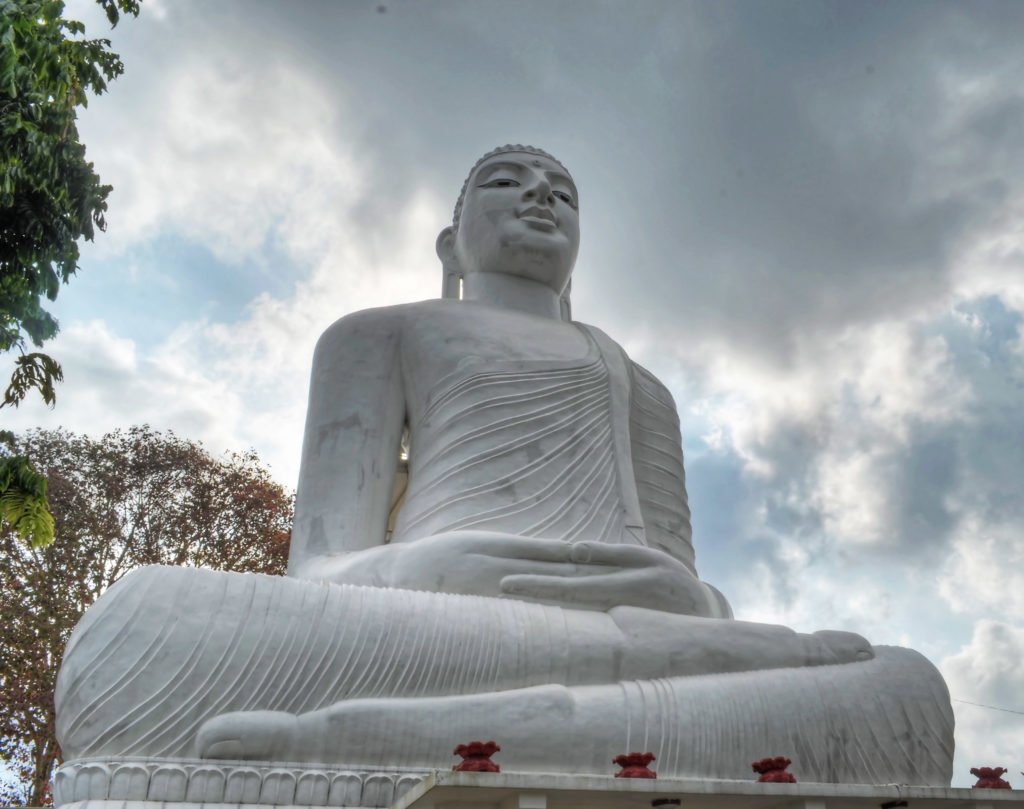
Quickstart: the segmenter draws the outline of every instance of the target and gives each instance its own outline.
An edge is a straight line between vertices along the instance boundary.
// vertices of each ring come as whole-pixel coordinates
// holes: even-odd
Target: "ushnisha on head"
[[[442,230],[437,239],[437,250],[445,271],[444,297],[458,297],[459,283],[476,273],[501,274],[544,285],[563,298],[567,311],[569,282],[579,246],[578,198],[574,182],[561,162],[542,150],[526,145],[507,145],[487,153],[474,165],[465,182],[455,207],[452,225]]]

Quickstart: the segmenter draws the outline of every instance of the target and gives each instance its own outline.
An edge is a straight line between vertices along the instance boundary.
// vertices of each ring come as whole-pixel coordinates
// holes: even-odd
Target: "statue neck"
[[[472,272],[464,277],[462,298],[541,317],[561,320],[561,308],[559,295],[547,285],[527,279],[502,273]]]

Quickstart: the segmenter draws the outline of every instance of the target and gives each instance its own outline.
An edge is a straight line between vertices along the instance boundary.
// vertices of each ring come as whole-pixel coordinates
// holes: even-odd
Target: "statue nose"
[[[546,178],[540,177],[536,182],[526,187],[523,193],[523,198],[529,200],[536,200],[545,202],[550,206],[554,205],[555,199],[551,189],[551,185]]]

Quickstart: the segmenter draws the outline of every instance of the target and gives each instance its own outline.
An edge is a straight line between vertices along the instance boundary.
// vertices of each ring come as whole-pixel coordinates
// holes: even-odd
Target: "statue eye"
[[[521,184],[514,179],[504,178],[498,178],[483,184],[479,187],[488,188],[498,187],[502,188],[511,187],[517,187]]]
[[[553,192],[556,197],[560,199],[574,209],[576,209],[576,203],[571,194],[564,191],[559,191],[557,190]]]

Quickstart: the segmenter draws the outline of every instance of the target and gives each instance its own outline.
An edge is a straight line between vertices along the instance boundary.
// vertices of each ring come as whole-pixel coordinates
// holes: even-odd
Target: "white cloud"
[[[983,614],[1005,616],[1024,616],[1024,521],[1000,521],[990,518],[986,519],[975,513],[969,513],[961,521],[954,537],[952,554],[945,564],[939,577],[940,593],[954,610],[971,615]]]
[[[1024,194],[1020,199],[1008,201],[1000,221],[981,234],[975,243],[971,244],[957,264],[956,293],[963,301],[990,296],[999,296],[1009,308],[1024,312],[1024,229],[1020,224],[1024,219]]]
[[[881,472],[888,455],[887,448],[879,446],[868,450],[854,450],[850,452],[827,452],[816,463],[818,474],[817,489],[814,495],[825,517],[825,529],[839,540],[866,543],[883,541],[891,524],[891,508],[887,497],[886,476]]]
[[[745,472],[775,486],[779,494],[806,478],[795,497],[821,511],[826,532],[842,544],[883,542],[892,528],[893,500],[902,494],[892,486],[893,469],[907,450],[911,431],[918,426],[950,424],[968,417],[973,395],[969,382],[958,375],[943,337],[924,335],[926,320],[882,322],[846,331],[803,348],[788,366],[763,367],[723,344],[710,351],[702,347],[688,356],[702,382],[700,401],[693,404],[717,449],[736,452],[743,460]]]
[[[437,295],[441,270],[431,247],[449,206],[423,191],[390,203],[388,220],[364,224],[366,170],[340,137],[342,106],[306,77],[282,65],[261,65],[254,75],[251,65],[225,49],[214,62],[187,60],[165,75],[144,106],[119,112],[134,119],[131,127],[111,114],[92,134],[91,146],[104,155],[104,176],[117,187],[117,219],[92,258],[99,261],[163,234],[201,244],[242,272],[288,273],[294,279],[289,296],[257,295],[234,323],[200,320],[180,323],[162,343],[147,352],[103,322],[66,320],[61,336],[47,348],[63,362],[67,382],[60,388],[58,408],[49,412],[31,401],[12,417],[13,426],[57,426],[92,433],[143,422],[203,441],[214,450],[254,446],[286,486],[296,481],[310,360],[315,339],[334,319],[354,310]],[[268,266],[267,251],[273,245],[284,266]]]
[[[243,319],[234,324],[200,323],[183,325],[154,353],[154,362],[167,376],[193,374],[199,390],[211,387],[216,395],[202,396],[212,411],[223,401],[238,401],[238,411],[228,433],[243,446],[255,446],[272,465],[279,478],[291,486],[296,479],[312,350],[317,338],[330,323],[347,312],[385,303],[428,297],[436,292],[435,276],[441,275],[415,246],[432,244],[436,222],[424,213],[424,200],[418,199],[397,214],[393,235],[397,249],[395,255],[372,259],[363,248],[325,244],[325,254],[308,279],[297,283],[294,294],[285,300],[262,294],[249,306]],[[339,236],[354,236],[341,220],[338,230]],[[349,264],[334,265],[341,251]]]
[[[290,65],[270,61],[256,66],[231,49],[221,49],[214,59],[191,57],[150,81],[146,100],[130,109],[122,106],[85,120],[83,127],[93,148],[100,152],[104,178],[115,186],[116,201],[108,234],[98,244],[98,258],[110,256],[163,233],[207,246],[220,261],[244,267],[259,262],[270,239],[279,239],[290,255],[309,262],[329,238],[338,213],[359,198],[367,178],[353,155],[340,146],[340,101]]]
[[[954,699],[957,731],[956,777],[962,783],[970,783],[970,767],[1003,766],[1011,770],[1006,777],[1014,787],[1020,788],[1021,752],[1024,743],[1024,697],[1024,627],[992,620],[977,622],[971,640],[957,653],[945,659],[940,667]],[[985,708],[981,705],[1007,709],[1016,713]]]
[[[66,381],[58,389],[57,406],[52,410],[41,406],[34,394],[7,419],[16,430],[31,427],[63,428],[93,435],[135,424],[148,423],[160,429],[173,429],[190,438],[203,441],[216,452],[233,447],[233,425],[241,421],[242,404],[234,391],[185,363],[142,356],[133,341],[117,335],[102,321],[70,323],[47,348],[62,364]]]

